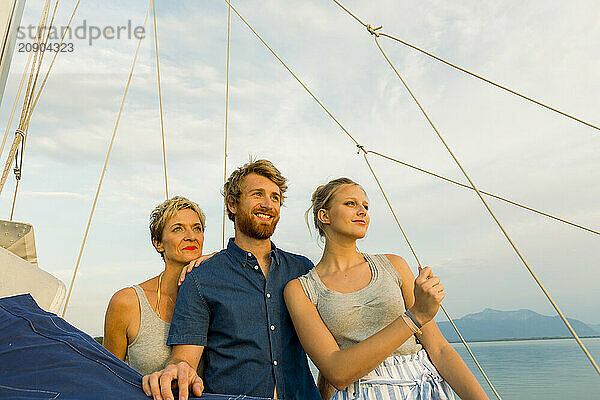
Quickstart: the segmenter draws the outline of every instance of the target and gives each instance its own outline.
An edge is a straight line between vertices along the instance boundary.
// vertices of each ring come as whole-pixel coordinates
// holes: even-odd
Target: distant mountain
[[[600,324],[587,324],[588,326],[600,334]]]
[[[571,337],[570,333],[560,318],[543,315],[527,309],[523,309],[515,311],[502,311],[486,308],[482,312],[470,314],[454,321],[466,341],[477,341],[511,339],[545,338]],[[600,336],[600,329],[595,329],[578,320],[567,318],[570,324],[579,336]],[[455,331],[447,320],[437,323],[442,333],[449,342],[456,342],[460,341]]]

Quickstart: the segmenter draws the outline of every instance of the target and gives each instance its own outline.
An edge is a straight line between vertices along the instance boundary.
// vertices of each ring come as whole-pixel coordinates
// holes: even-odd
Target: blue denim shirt
[[[263,397],[272,397],[276,386],[279,397],[288,400],[319,400],[320,396],[308,367],[306,355],[297,336],[283,299],[283,289],[289,281],[308,272],[313,266],[312,262],[303,256],[293,254],[277,249],[272,243],[270,271],[266,280],[255,256],[242,250],[230,239],[227,248],[215,255],[188,274],[179,291],[169,333],[168,345],[184,344],[205,346],[204,355],[206,362],[204,381],[206,392]]]

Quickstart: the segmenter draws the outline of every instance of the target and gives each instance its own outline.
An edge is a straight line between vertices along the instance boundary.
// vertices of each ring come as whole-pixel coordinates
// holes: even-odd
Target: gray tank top
[[[166,345],[166,341],[169,333],[170,323],[164,321],[157,316],[150,304],[142,288],[138,285],[134,285],[133,288],[137,295],[140,307],[140,326],[137,334],[133,341],[128,345],[125,360],[126,363],[139,372],[144,375],[163,369],[171,354],[171,347]]]
[[[375,255],[363,254],[371,269],[372,277],[368,285],[354,293],[340,293],[327,288],[321,280],[314,268],[299,278],[305,293],[317,309],[324,323],[332,334],[340,349],[345,349],[375,334],[395,320],[405,311],[405,307],[401,289],[402,282],[401,277],[385,255]],[[392,355],[402,355],[415,354],[422,349],[413,335],[392,353]]]

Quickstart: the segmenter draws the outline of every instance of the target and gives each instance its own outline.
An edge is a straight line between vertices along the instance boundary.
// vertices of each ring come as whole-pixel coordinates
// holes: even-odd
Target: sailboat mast
[[[1,105],[6,83],[10,68],[14,47],[16,42],[18,29],[20,24],[25,4],[25,0],[4,0],[0,2],[0,105]]]

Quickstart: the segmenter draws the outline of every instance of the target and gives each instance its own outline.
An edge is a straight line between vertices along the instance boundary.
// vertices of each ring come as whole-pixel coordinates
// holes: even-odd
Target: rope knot
[[[379,33],[377,31],[383,28],[383,26],[375,27],[377,28],[372,28],[371,25],[367,25],[367,27],[366,28],[369,33],[376,36],[377,37],[379,37]]]
[[[363,145],[358,144],[356,145],[359,150],[358,149],[357,154],[360,154],[361,151],[365,153],[366,154],[367,152],[364,147]]]

